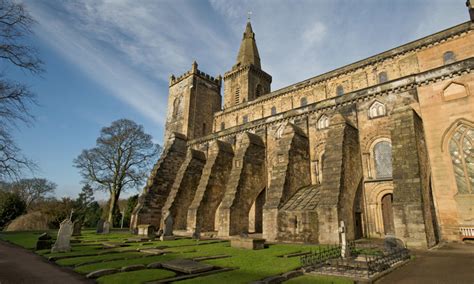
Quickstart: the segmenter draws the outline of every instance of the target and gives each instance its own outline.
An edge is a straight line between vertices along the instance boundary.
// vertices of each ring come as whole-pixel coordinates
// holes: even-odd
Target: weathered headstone
[[[168,213],[166,216],[164,221],[163,232],[162,237],[161,235],[160,240],[170,240],[174,239],[173,232],[173,219],[171,215],[171,214]]]
[[[99,220],[97,223],[96,232],[97,234],[101,234],[103,232],[104,220],[100,219]]]
[[[200,226],[196,226],[194,229],[192,236],[192,239],[196,240],[200,240],[201,237]]]
[[[103,224],[103,229],[102,234],[109,234],[110,232],[110,222],[106,221]]]
[[[54,245],[51,250],[51,252],[67,252],[71,250],[70,241],[73,231],[73,224],[70,219],[67,219],[60,223],[60,228],[58,232],[57,239]]]
[[[384,249],[387,251],[391,251],[400,249],[405,248],[405,246],[402,240],[399,239],[394,236],[390,235],[389,235],[385,237],[384,242]]]
[[[350,248],[347,242],[346,235],[346,230],[345,226],[344,221],[340,221],[339,234],[340,232],[341,238],[341,257],[346,258],[350,257]]]
[[[36,245],[36,250],[51,249],[52,245],[52,238],[49,234],[45,233],[42,233],[38,238]]]
[[[81,234],[82,222],[78,221],[74,222],[72,237],[73,236],[80,236]]]

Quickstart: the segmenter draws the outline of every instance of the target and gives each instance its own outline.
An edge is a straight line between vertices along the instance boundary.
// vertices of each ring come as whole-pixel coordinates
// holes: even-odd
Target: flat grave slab
[[[231,247],[237,248],[241,248],[253,250],[264,249],[265,241],[265,239],[255,238],[238,237],[231,239]]]
[[[161,255],[165,253],[165,251],[161,249],[152,248],[149,248],[145,249],[140,249],[139,251],[143,253],[157,255]]]
[[[188,259],[174,259],[176,260],[172,260],[165,262],[163,262],[162,265],[165,268],[175,271],[188,274],[193,274],[207,271],[211,270],[215,267],[214,266],[209,264],[199,262]]]

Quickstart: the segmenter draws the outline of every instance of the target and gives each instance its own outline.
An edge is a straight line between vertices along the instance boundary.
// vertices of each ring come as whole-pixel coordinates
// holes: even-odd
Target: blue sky
[[[29,41],[38,49],[47,71],[40,77],[33,77],[29,74],[10,72],[11,76],[28,83],[38,97],[39,105],[32,109],[37,119],[32,127],[21,126],[14,135],[25,155],[38,162],[41,170],[36,173],[36,177],[44,177],[58,184],[57,195],[75,197],[81,189],[81,178],[71,162],[83,149],[93,147],[101,128],[120,118],[129,118],[144,126],[157,142],[162,143],[169,74],[179,75],[189,69],[193,60],[197,60],[202,71],[212,75],[224,74],[234,64],[247,17],[247,11],[252,11],[252,24],[255,32],[263,69],[273,76],[272,90],[277,89],[450,27],[468,20],[468,13],[463,0],[361,0],[355,1],[253,0],[186,0],[153,1],[149,0],[25,0],[25,5],[36,20],[35,34]]]

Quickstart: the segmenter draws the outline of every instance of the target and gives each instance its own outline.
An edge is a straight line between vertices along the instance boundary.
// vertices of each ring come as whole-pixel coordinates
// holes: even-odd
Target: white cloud
[[[302,42],[304,43],[305,47],[306,48],[310,48],[319,43],[322,42],[326,35],[326,27],[323,23],[319,22],[314,22],[310,27],[303,31],[302,36]]]

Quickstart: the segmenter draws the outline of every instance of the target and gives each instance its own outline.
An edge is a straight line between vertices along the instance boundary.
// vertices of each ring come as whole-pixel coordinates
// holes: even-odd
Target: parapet
[[[170,87],[175,84],[181,81],[191,75],[196,75],[205,80],[220,87],[222,83],[222,77],[223,76],[219,75],[216,77],[214,77],[208,74],[203,72],[198,69],[198,65],[196,61],[194,61],[192,65],[191,69],[186,72],[178,77],[176,77],[172,74],[170,77],[169,84]]]

